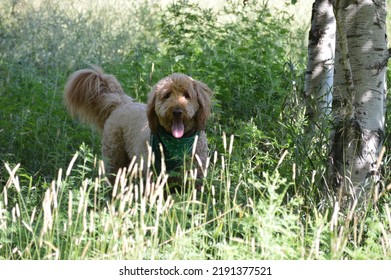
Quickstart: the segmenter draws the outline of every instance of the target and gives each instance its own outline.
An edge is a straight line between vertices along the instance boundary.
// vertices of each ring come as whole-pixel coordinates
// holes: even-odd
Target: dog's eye
[[[190,96],[188,91],[185,91],[183,94],[183,95],[186,99],[190,99]]]
[[[171,93],[171,91],[167,91],[166,94],[165,92],[162,98],[164,99],[168,99],[170,97]]]

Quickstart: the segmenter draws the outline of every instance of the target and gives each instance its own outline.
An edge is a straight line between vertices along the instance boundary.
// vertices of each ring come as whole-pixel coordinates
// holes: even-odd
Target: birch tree
[[[332,109],[333,119],[333,128],[331,137],[332,143],[329,161],[329,181],[335,189],[339,190],[342,198],[350,197],[354,199],[364,198],[370,188],[379,181],[379,154],[381,150],[384,134],[386,91],[386,65],[390,55],[387,49],[386,25],[386,0],[334,0],[334,10],[337,26],[335,68]]]
[[[311,26],[308,39],[308,60],[305,81],[305,86],[304,90],[306,103],[306,113],[312,124],[316,124],[321,119],[325,116],[329,116],[331,111],[332,92],[334,69],[335,37],[335,31],[336,27],[332,3],[328,0],[315,0],[312,7]]]

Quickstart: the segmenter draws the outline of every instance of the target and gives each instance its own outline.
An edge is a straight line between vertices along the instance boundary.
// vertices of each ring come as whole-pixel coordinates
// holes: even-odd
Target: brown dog
[[[148,157],[148,142],[152,146],[155,156],[155,166],[158,173],[163,169],[160,163],[160,158],[164,158],[167,171],[174,169],[183,164],[184,155],[191,153],[194,143],[194,139],[198,138],[195,152],[201,160],[201,165],[205,165],[208,151],[206,135],[204,130],[210,114],[212,91],[203,83],[183,74],[176,73],[162,79],[154,86],[149,94],[147,105],[136,102],[130,97],[125,94],[120,84],[114,76],[105,74],[99,67],[80,70],[70,76],[65,87],[64,102],[71,115],[93,124],[102,132],[102,152],[108,164],[108,172],[116,174],[119,168],[128,167],[133,157],[143,157],[145,163]],[[198,166],[200,175],[204,166]],[[163,149],[163,155],[160,154],[160,144]]]

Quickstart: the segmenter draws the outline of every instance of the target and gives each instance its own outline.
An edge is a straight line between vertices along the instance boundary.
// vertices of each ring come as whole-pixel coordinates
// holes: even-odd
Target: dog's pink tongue
[[[182,121],[178,120],[174,120],[173,124],[172,125],[172,135],[176,138],[181,138],[184,134],[184,126]]]

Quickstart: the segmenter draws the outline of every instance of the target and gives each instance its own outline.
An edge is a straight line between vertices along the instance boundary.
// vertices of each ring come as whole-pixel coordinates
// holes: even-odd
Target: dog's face
[[[199,81],[194,80],[190,77],[183,74],[179,74],[175,73],[159,81],[153,88],[148,97],[147,114],[150,128],[153,133],[157,133],[158,127],[163,127],[167,132],[172,134],[176,138],[181,138],[189,132],[194,131],[203,130],[210,115],[210,111],[212,92],[206,85]]]

